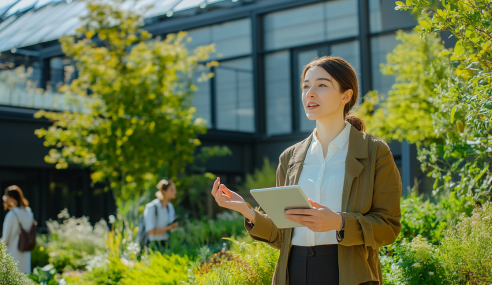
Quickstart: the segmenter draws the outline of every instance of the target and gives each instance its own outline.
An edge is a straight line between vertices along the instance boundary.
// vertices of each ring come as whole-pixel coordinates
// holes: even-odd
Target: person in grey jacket
[[[169,237],[169,231],[170,231],[178,226],[178,222],[173,222],[176,218],[175,209],[170,201],[176,198],[176,185],[171,181],[162,179],[157,185],[158,192],[156,192],[157,199],[155,199],[146,205],[144,212],[145,227],[149,235],[149,244],[152,245],[165,248]]]
[[[12,185],[7,188],[3,197],[4,205],[4,209],[9,211],[4,219],[2,241],[7,247],[7,252],[12,255],[13,259],[18,262],[18,266],[20,271],[27,274],[31,273],[31,251],[22,252],[18,250],[19,239],[21,232],[21,226],[25,230],[29,232],[34,222],[33,214],[29,206],[29,202],[25,199],[21,189],[17,185]]]

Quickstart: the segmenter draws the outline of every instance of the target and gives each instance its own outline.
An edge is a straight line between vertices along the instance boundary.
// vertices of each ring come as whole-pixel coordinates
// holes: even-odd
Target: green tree
[[[442,187],[452,187],[461,194],[474,196],[476,200],[489,199],[492,188],[492,172],[488,169],[492,159],[492,128],[490,122],[492,110],[492,9],[490,0],[443,0],[441,9],[432,7],[430,0],[408,0],[404,3],[398,0],[396,9],[405,10],[411,9],[422,14],[417,30],[423,36],[428,36],[446,30],[450,31],[457,40],[453,51],[442,51],[443,55],[451,54],[450,58],[453,62],[454,74],[443,84],[435,90],[438,101],[436,105],[439,109],[433,120],[433,124],[436,134],[445,138],[443,144],[434,143],[420,153],[420,159],[423,163],[422,167],[430,166],[433,170],[431,174],[437,178],[435,185],[437,191]],[[442,178],[443,183],[438,182]]]
[[[8,254],[6,246],[0,240],[0,285],[22,285],[31,283],[27,276],[22,273],[20,273],[17,264],[14,260],[10,254]]]
[[[387,63],[381,65],[381,72],[385,75],[395,75],[395,82],[385,99],[383,94],[379,94],[374,90],[364,96],[364,101],[355,112],[365,121],[367,126],[367,132],[389,141],[400,141],[405,140],[409,142],[427,146],[433,142],[442,142],[442,134],[435,134],[433,126],[433,117],[438,110],[434,89],[445,83],[452,70],[450,64],[449,57],[440,53],[444,48],[437,35],[421,38],[418,33],[407,33],[399,30],[396,37],[401,42],[387,57]]]
[[[192,39],[186,37],[186,33],[170,34],[163,40],[153,37],[141,28],[143,21],[142,13],[135,12],[132,8],[123,9],[125,0],[95,0],[87,2],[88,14],[81,20],[85,24],[77,30],[77,36],[61,38],[63,52],[77,61],[78,77],[70,85],[62,87],[61,91],[84,100],[79,112],[55,112],[39,111],[35,116],[49,118],[54,124],[48,128],[36,130],[37,137],[44,137],[44,146],[53,147],[45,158],[48,163],[56,164],[56,168],[65,168],[71,163],[91,168],[93,182],[105,182],[114,192],[120,208],[129,198],[134,198],[144,189],[155,185],[157,172],[175,180],[194,159],[193,154],[200,142],[197,136],[206,132],[206,122],[200,118],[194,118],[195,109],[192,105],[192,96],[196,88],[192,82],[192,77],[199,63],[207,60],[210,53],[214,51],[213,45],[199,47],[190,53],[184,43]],[[212,74],[202,74],[201,80],[205,80]],[[217,63],[209,62],[208,67]]]

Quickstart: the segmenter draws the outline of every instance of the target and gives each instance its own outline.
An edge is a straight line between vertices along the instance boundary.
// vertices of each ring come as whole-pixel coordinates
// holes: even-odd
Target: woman
[[[245,227],[254,239],[265,242],[281,251],[272,284],[340,284],[345,285],[368,284],[383,284],[381,268],[378,251],[380,247],[394,242],[400,231],[400,199],[402,188],[401,179],[388,145],[380,139],[365,133],[365,126],[362,120],[348,114],[357,101],[359,89],[356,74],[351,65],[341,58],[325,56],[314,60],[305,66],[302,75],[302,100],[306,115],[311,120],[316,120],[316,128],[308,138],[290,147],[281,154],[276,176],[277,186],[300,185],[314,209],[292,209],[287,211],[285,217],[304,226],[291,229],[278,229],[269,217],[249,207],[241,196],[225,187],[217,177],[211,192],[220,206],[240,212],[245,216]]]
[[[3,197],[4,205],[4,209],[9,211],[5,218],[3,226],[3,235],[2,239],[7,248],[7,252],[11,254],[14,260],[18,262],[18,266],[20,271],[27,274],[31,273],[31,251],[22,252],[18,250],[19,239],[21,232],[20,225],[25,231],[30,231],[34,221],[33,214],[28,206],[28,202],[24,197],[23,193],[19,187],[15,185],[12,185],[7,188]]]
[[[145,227],[149,235],[149,244],[153,245],[159,248],[165,248],[169,237],[169,231],[177,227],[179,223],[173,222],[176,218],[174,207],[169,201],[176,198],[176,189],[175,184],[171,181],[162,179],[157,185],[156,199],[146,205],[144,212]]]

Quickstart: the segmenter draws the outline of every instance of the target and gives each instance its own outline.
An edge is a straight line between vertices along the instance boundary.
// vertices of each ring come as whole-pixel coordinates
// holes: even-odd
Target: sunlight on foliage
[[[156,185],[155,175],[164,165],[168,169],[167,177],[175,180],[188,164],[192,163],[194,150],[201,143],[196,137],[206,131],[205,120],[194,117],[195,109],[191,104],[194,87],[192,81],[193,74],[199,63],[207,60],[210,53],[214,51],[213,45],[199,47],[189,53],[185,46],[186,33],[170,34],[164,39],[156,38],[151,40],[151,35],[141,28],[143,24],[143,16],[129,9],[121,10],[122,0],[93,0],[87,2],[89,13],[82,20],[85,25],[78,29],[77,36],[61,38],[63,52],[77,61],[78,77],[68,86],[64,86],[60,91],[84,97],[88,113],[39,111],[36,115],[53,121],[53,125],[46,129],[37,129],[36,134],[44,139],[44,145],[52,148],[44,159],[58,168],[66,168],[70,163],[92,168],[92,182],[106,182],[115,193],[119,207],[131,197],[142,192],[149,185]]]

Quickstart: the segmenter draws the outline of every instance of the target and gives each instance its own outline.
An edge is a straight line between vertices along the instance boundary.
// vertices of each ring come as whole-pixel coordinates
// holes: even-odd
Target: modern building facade
[[[211,56],[221,64],[211,70],[215,75],[211,80],[199,83],[194,102],[199,116],[208,120],[209,132],[201,137],[203,145],[227,145],[233,152],[232,156],[211,159],[207,164],[208,170],[219,175],[225,183],[234,184],[240,183],[246,174],[261,166],[265,157],[276,163],[281,152],[289,146],[307,137],[314,127],[314,123],[306,119],[301,102],[300,76],[303,66],[317,56],[328,55],[341,56],[351,63],[358,73],[361,96],[372,89],[384,93],[391,89],[394,78],[381,75],[378,66],[386,61],[386,54],[396,46],[395,32],[400,29],[409,31],[417,24],[413,16],[406,12],[396,11],[393,0],[235,0],[229,1],[177,0],[143,0],[143,4],[154,4],[147,13],[144,28],[157,37],[183,30],[192,38],[188,48],[215,43],[217,52]],[[76,168],[58,170],[43,161],[43,157],[48,151],[34,134],[35,129],[48,126],[49,122],[32,118],[37,109],[61,109],[68,108],[55,93],[41,97],[37,94],[5,92],[0,89],[0,189],[14,183],[25,189],[27,198],[31,200],[36,215],[40,221],[55,217],[61,209],[68,207],[70,213],[77,215],[90,215],[92,222],[114,211],[112,196],[91,184],[87,171]],[[48,87],[54,90],[77,76],[74,62],[63,54],[57,39],[64,35],[72,34],[80,24],[79,16],[85,13],[84,3],[76,0],[13,0],[8,5],[0,6],[0,64],[10,67],[24,65],[32,68],[30,79],[42,87]],[[390,147],[402,175],[404,189],[413,185],[414,178],[419,176],[415,147],[404,143],[391,143]]]

